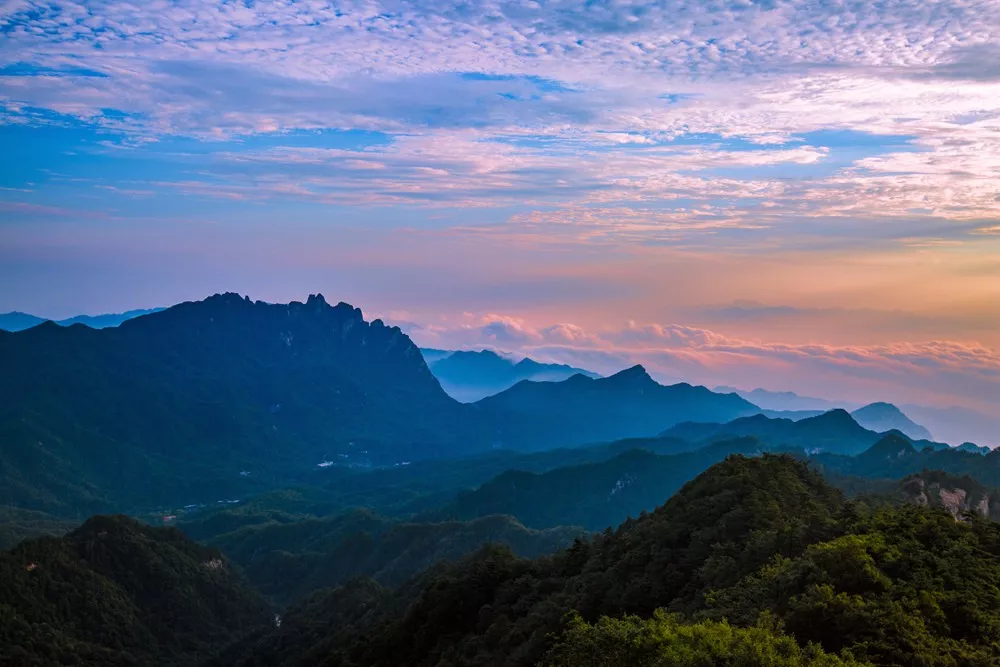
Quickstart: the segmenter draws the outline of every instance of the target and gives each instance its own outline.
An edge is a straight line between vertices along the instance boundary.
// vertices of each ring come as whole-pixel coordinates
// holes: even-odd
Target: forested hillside
[[[21,667],[47,667],[54,664],[139,666],[193,666],[251,630],[271,623],[274,617],[265,602],[246,582],[219,550],[195,544],[175,528],[149,528],[125,516],[96,516],[65,537],[31,539],[0,556],[0,664]]]
[[[711,647],[695,642],[706,664],[714,664],[711,650],[741,657],[720,664],[753,665],[753,647],[782,645],[789,664],[839,664],[809,646],[812,641],[850,665],[852,660],[879,665],[994,665],[1000,658],[1000,528],[982,520],[956,521],[947,511],[909,506],[874,509],[848,502],[804,464],[784,455],[753,458],[733,457],[702,474],[656,511],[574,545],[550,558],[524,561],[501,549],[487,549],[459,565],[393,592],[353,585],[311,599],[289,611],[281,628],[232,648],[225,659],[243,665],[331,664],[336,665],[534,665],[546,660],[558,664],[597,647],[610,657],[608,664],[625,666],[636,634],[650,633],[643,620],[627,620],[629,627],[613,629],[601,618],[633,614],[660,627],[641,664],[657,665],[655,652],[669,653],[670,635],[724,637]],[[739,628],[758,628],[758,632],[737,631],[737,637],[713,620],[724,618]],[[654,616],[659,608],[681,615],[675,619]],[[600,631],[571,619],[573,611]],[[786,631],[798,646],[791,646],[781,633]]]

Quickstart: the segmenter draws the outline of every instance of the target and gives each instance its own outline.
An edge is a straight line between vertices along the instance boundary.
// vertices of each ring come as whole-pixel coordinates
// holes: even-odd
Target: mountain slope
[[[174,529],[148,528],[124,517],[95,517],[66,537],[29,540],[0,556],[0,663],[26,666],[55,664],[169,666],[195,665],[250,629],[267,624],[272,618],[262,599],[246,585],[217,550],[195,544]]]
[[[926,428],[914,422],[897,407],[888,403],[881,402],[870,404],[852,412],[852,417],[861,425],[870,430],[880,433],[896,430],[915,440],[932,440],[933,436]]]
[[[473,404],[480,414],[491,419],[494,441],[506,446],[542,448],[654,435],[682,421],[726,421],[759,411],[755,406],[734,394],[716,394],[703,387],[681,384],[666,386],[657,384],[640,365],[605,378],[594,379],[579,374],[561,382],[539,382],[523,381],[506,391]]]
[[[354,466],[474,450],[478,443],[469,435],[468,409],[444,394],[416,347],[399,329],[364,321],[361,311],[346,304],[330,306],[318,295],[303,303],[265,304],[227,293],[126,321],[118,327],[96,330],[80,325],[64,327],[51,323],[0,337],[0,435],[4,446],[0,459],[0,502],[53,511],[94,511],[143,505],[201,502],[261,490],[333,458]]]
[[[460,494],[449,506],[431,516],[466,519],[493,514],[509,514],[533,528],[579,525],[593,531],[599,531],[651,510],[666,501],[685,483],[731,454],[756,455],[766,448],[759,440],[749,438],[735,441],[719,442],[699,450],[669,455],[657,455],[642,449],[626,451],[609,460],[559,468],[540,474],[515,470],[507,471],[473,491]]]
[[[74,324],[82,324],[95,329],[118,326],[124,321],[163,310],[161,307],[154,309],[140,309],[132,310],[121,313],[105,314],[93,316],[89,315],[78,315],[73,317],[55,321],[55,323],[64,326],[70,326]],[[46,321],[46,319],[25,313],[18,312],[0,313],[0,330],[15,332],[36,326]]]
[[[880,435],[861,426],[845,411],[836,409],[814,417],[796,420],[782,418],[774,419],[760,414],[735,420],[724,424],[687,422],[678,425],[666,431],[665,436],[685,439],[693,442],[710,441],[738,437],[756,437],[775,448],[795,448],[812,452],[823,451],[849,455],[862,452],[879,440]]]
[[[425,354],[432,372],[438,379],[447,393],[462,402],[471,402],[504,391],[524,379],[539,382],[558,382],[577,374],[597,378],[595,373],[559,364],[545,364],[526,358],[516,362],[489,350],[476,351],[455,351],[435,359],[433,350]]]
[[[382,585],[395,586],[441,561],[455,561],[488,543],[505,545],[522,557],[532,557],[553,552],[572,543],[573,539],[583,534],[581,530],[561,527],[547,530],[530,530],[509,516],[488,516],[465,522],[451,521],[433,523],[391,521],[364,510],[355,510],[340,515],[318,518],[275,516],[266,522],[207,538],[207,543],[219,548],[243,568],[249,581],[259,590],[279,604],[286,604],[318,590],[344,584],[356,576],[370,577]]]

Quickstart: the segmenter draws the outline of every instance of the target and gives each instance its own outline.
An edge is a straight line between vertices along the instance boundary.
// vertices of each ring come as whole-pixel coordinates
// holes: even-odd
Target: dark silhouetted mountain
[[[641,366],[634,366],[609,377],[596,379],[577,374],[561,382],[541,382],[523,381],[503,392],[475,403],[474,407],[483,415],[492,420],[494,441],[507,446],[536,448],[615,440],[630,437],[650,437],[682,421],[726,421],[760,411],[757,407],[734,394],[717,394],[703,387],[680,384],[665,386],[657,384]]]
[[[787,448],[802,449],[808,452],[831,452],[850,455],[862,452],[879,440],[880,435],[861,426],[846,411],[838,409],[798,421],[787,419],[774,419],[760,414],[735,420],[724,424],[687,422],[680,424],[666,431],[664,435],[696,442],[711,441],[736,437],[755,437],[775,448]]]
[[[600,377],[596,374],[565,365],[539,363],[527,357],[517,362],[490,350],[450,352],[432,361],[428,356],[435,357],[434,351],[423,351],[432,371],[446,392],[460,401],[471,402],[504,391],[524,379],[539,382],[555,382],[564,380],[576,374],[581,374],[590,377]]]
[[[96,329],[119,326],[124,321],[163,310],[161,307],[154,309],[140,309],[132,310],[121,313],[96,315],[80,315],[60,320],[56,320],[55,323],[64,326],[70,326],[74,324],[81,324]],[[0,314],[0,329],[12,332],[21,331],[38,325],[48,320],[37,316],[19,312]]]
[[[897,407],[889,403],[877,402],[863,407],[851,413],[852,417],[861,425],[870,430],[880,433],[896,430],[915,440],[933,440],[931,433],[925,428],[913,422]]]
[[[482,445],[469,435],[469,409],[450,398],[431,374],[416,346],[397,328],[363,320],[361,311],[344,303],[330,307],[321,296],[311,296],[307,303],[269,304],[227,293],[126,321],[117,327],[95,330],[78,324],[66,328],[50,323],[0,337],[0,438],[0,502],[62,513],[213,501],[259,491],[331,460],[359,466],[471,451]]]
[[[176,529],[146,527],[129,518],[120,517],[95,517],[65,537],[28,540],[0,556],[0,663],[27,667],[60,664],[114,666],[194,666],[251,629],[268,624],[273,618],[262,598],[248,587],[217,549],[195,544]]]
[[[821,453],[810,457],[810,463],[825,473],[870,478],[899,479],[928,470],[936,470],[956,476],[968,476],[989,487],[1000,487],[1000,451],[994,450],[984,456],[981,452],[941,446],[935,447],[923,441],[915,443],[899,432],[891,432],[882,436],[867,450],[856,456],[842,456],[830,453]]]
[[[198,523],[181,525],[185,532],[194,531],[202,540],[221,549],[242,567],[251,583],[277,603],[284,605],[317,590],[343,584],[358,576],[370,577],[383,585],[396,586],[440,561],[455,561],[488,543],[506,545],[521,557],[532,557],[553,552],[572,543],[584,531],[565,527],[542,530],[528,529],[510,516],[488,516],[465,522],[450,521],[434,523],[390,521],[367,510],[356,510],[336,516],[320,518],[270,514],[265,521],[219,535],[204,536]]]
[[[431,515],[435,517],[467,519],[494,514],[510,514],[528,526],[539,528],[578,525],[593,531],[599,531],[653,509],[667,500],[684,484],[711,466],[732,454],[754,455],[766,450],[766,446],[752,437],[717,443],[699,450],[669,455],[658,455],[643,449],[633,449],[608,460],[559,468],[542,473],[513,470],[507,471],[473,491],[461,494],[445,509]]]

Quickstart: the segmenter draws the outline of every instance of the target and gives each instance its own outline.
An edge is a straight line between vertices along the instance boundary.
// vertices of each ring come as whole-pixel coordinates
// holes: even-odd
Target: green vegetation
[[[850,657],[842,658],[826,653],[814,643],[804,648],[772,625],[762,624],[746,628],[733,627],[726,622],[705,621],[686,624],[677,616],[658,611],[651,619],[629,616],[618,618],[602,617],[597,623],[589,624],[576,614],[569,622],[565,634],[543,661],[543,667],[760,667],[843,667],[863,664]]]
[[[958,521],[942,509],[908,506],[873,509],[846,500],[803,463],[786,456],[765,455],[757,458],[730,457],[691,482],[659,509],[548,557],[523,561],[504,549],[488,548],[457,565],[427,573],[395,592],[355,585],[315,596],[290,610],[281,628],[243,643],[226,656],[231,665],[513,665],[557,664],[589,641],[605,641],[610,656],[626,654],[636,636],[664,636],[663,651],[695,649],[704,638],[710,660],[745,660],[756,651],[774,651],[792,664],[852,664],[852,660],[880,665],[994,665],[1000,658],[1000,526],[982,520]],[[617,619],[638,615],[621,626],[601,618]],[[618,635],[626,645],[617,647],[608,635]],[[566,622],[575,611],[583,621]],[[674,616],[656,616],[660,608]]]
[[[208,543],[219,548],[242,567],[251,583],[278,604],[284,605],[317,590],[338,585],[358,576],[370,577],[382,585],[395,586],[441,561],[455,561],[489,543],[509,546],[518,556],[531,557],[553,552],[572,543],[581,533],[581,529],[557,528],[541,531],[527,529],[511,517],[491,516],[467,522],[417,523],[393,522],[363,509],[321,519],[272,516],[266,523],[246,526],[231,532],[208,537]]]
[[[265,603],[244,581],[217,549],[197,545],[176,529],[150,528],[124,517],[95,517],[71,534],[60,538],[44,537],[23,542],[0,557],[0,663],[23,667],[59,664],[140,666],[195,665],[252,629],[268,623],[272,617]]]

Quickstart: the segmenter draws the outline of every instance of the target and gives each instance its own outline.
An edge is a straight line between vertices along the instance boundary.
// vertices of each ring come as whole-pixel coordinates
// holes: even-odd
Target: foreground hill
[[[565,365],[540,363],[526,357],[517,362],[489,350],[444,352],[433,350],[424,352],[430,368],[448,394],[461,401],[472,402],[505,390],[523,380],[539,382],[558,382],[578,374],[593,378],[600,377],[592,372]]]
[[[232,647],[217,664],[256,665],[532,665],[667,665],[671,664],[784,665],[829,665],[867,663],[878,665],[994,665],[1000,656],[1000,526],[980,521],[958,522],[944,510],[901,506],[871,512],[848,502],[803,463],[781,455],[752,458],[733,457],[701,474],[658,510],[548,557],[525,562],[503,550],[487,549],[457,567],[433,572],[393,593],[361,582],[312,598],[288,612],[281,627]],[[677,650],[688,662],[656,660]],[[661,607],[678,616],[655,616]],[[780,622],[790,637],[775,628]]]
[[[726,421],[759,412],[757,407],[734,394],[717,394],[703,387],[684,384],[665,386],[656,383],[641,366],[636,366],[599,380],[578,374],[561,382],[539,382],[523,381],[505,391],[472,404],[480,413],[492,421],[495,442],[508,446],[535,448],[615,440],[622,438],[652,436],[683,421]]]
[[[427,367],[417,347],[398,329],[363,320],[361,311],[346,304],[329,306],[321,296],[311,296],[307,303],[269,304],[227,293],[130,320],[115,328],[96,330],[79,325],[63,327],[50,323],[0,337],[0,442],[0,502],[53,511],[93,511],[144,504],[212,501],[265,488],[331,459],[359,465],[474,450],[477,444],[468,431],[467,409],[446,395]]]
[[[193,666],[250,629],[270,623],[272,616],[260,596],[247,586],[217,549],[197,545],[175,529],[149,528],[124,517],[96,517],[65,537],[32,539],[0,555],[0,663],[26,667],[59,664],[114,666]]]

